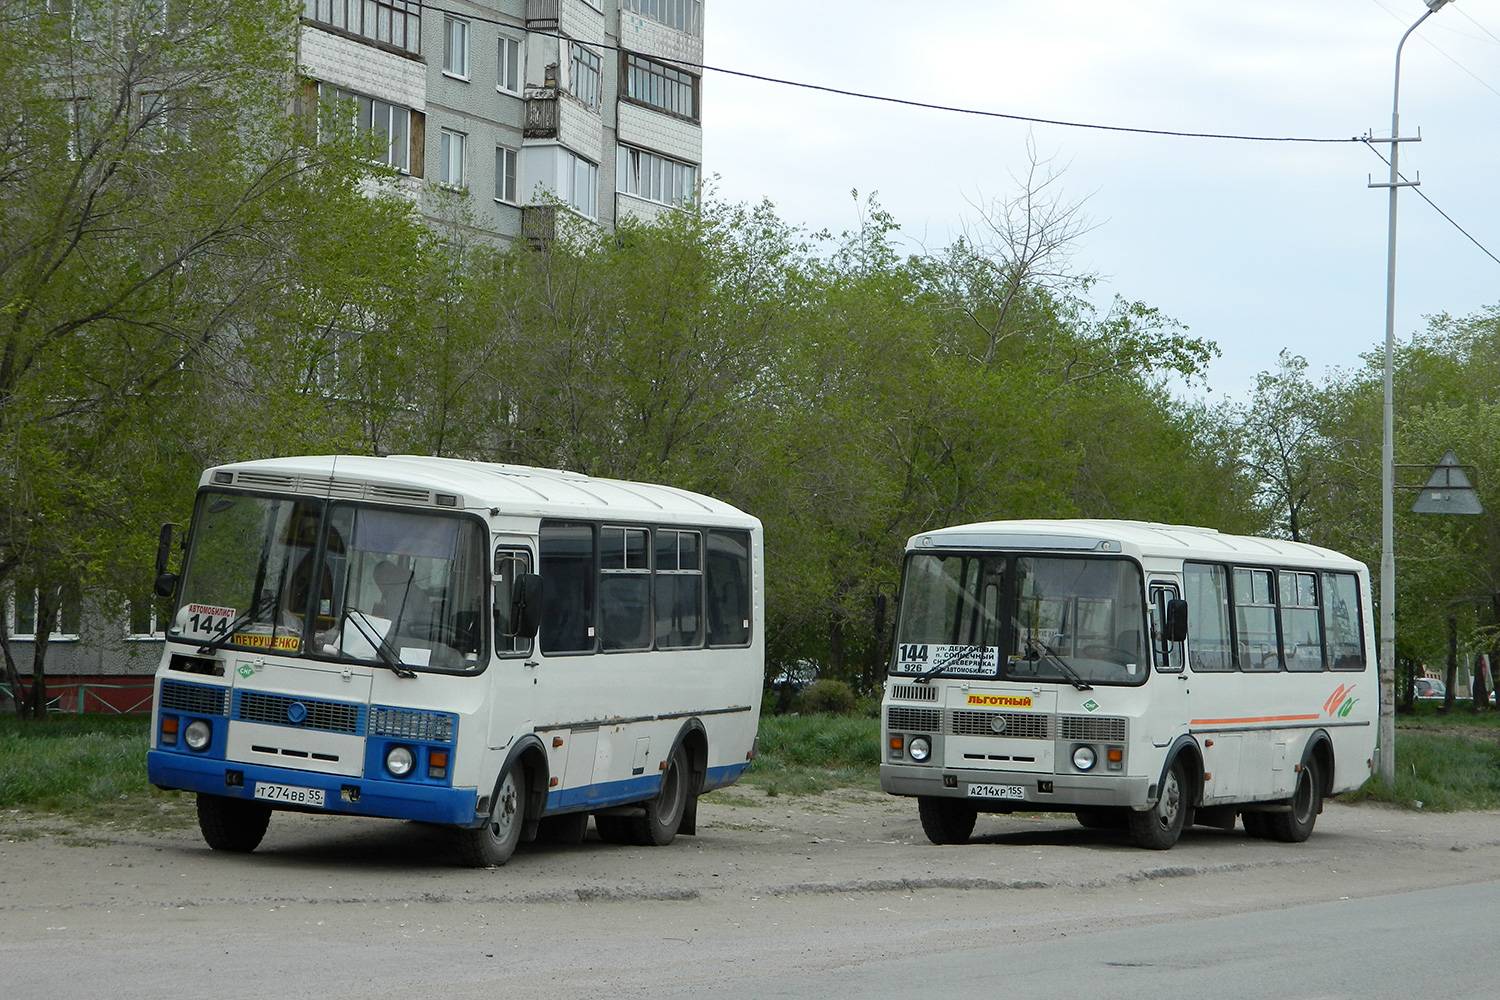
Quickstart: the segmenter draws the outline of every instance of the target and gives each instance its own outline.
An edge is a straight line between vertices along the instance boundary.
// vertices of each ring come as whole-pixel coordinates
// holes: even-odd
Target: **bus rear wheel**
[[[456,831],[456,847],[461,862],[470,867],[494,867],[504,865],[513,854],[520,840],[524,823],[526,784],[522,767],[517,763],[508,770],[497,785],[485,823],[481,827]]]
[[[685,813],[690,795],[689,782],[690,769],[685,749],[679,745],[673,751],[662,774],[662,783],[657,797],[645,803],[643,815],[629,818],[633,842],[642,846],[666,846],[675,839]]]
[[[1289,811],[1268,814],[1268,833],[1274,839],[1288,843],[1302,843],[1310,836],[1322,807],[1322,788],[1317,766],[1314,760],[1310,758],[1301,766],[1293,795],[1289,801]]]
[[[939,845],[968,843],[977,819],[977,808],[964,800],[942,797],[918,796],[918,813],[924,832],[932,843]]]
[[[206,843],[213,850],[244,853],[252,852],[260,843],[268,828],[272,808],[264,803],[203,793],[197,793],[197,815],[201,833]]]
[[[1185,824],[1188,807],[1187,799],[1189,786],[1185,767],[1180,757],[1173,761],[1164,776],[1158,800],[1153,807],[1145,811],[1130,811],[1127,817],[1127,827],[1132,838],[1139,847],[1156,850],[1169,850],[1177,841]]]

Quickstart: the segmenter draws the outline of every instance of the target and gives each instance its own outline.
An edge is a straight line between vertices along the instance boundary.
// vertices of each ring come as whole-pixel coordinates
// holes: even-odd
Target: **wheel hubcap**
[[[1169,775],[1158,805],[1158,821],[1164,829],[1170,829],[1175,822],[1180,806],[1180,786],[1174,773]]]

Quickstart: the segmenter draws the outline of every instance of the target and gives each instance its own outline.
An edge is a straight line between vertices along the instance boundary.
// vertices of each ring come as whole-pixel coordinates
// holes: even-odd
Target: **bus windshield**
[[[1081,687],[1093,684],[1143,684],[1149,662],[1141,569],[1133,561],[1117,558],[1036,556],[1004,554],[919,553],[908,560],[903,581],[894,675],[941,675],[1066,683]]]
[[[208,492],[200,494],[172,636],[209,645],[267,649],[286,654],[383,664],[405,675],[414,669],[477,670],[482,666],[485,572],[483,532],[475,521],[455,515],[370,507],[316,500]]]

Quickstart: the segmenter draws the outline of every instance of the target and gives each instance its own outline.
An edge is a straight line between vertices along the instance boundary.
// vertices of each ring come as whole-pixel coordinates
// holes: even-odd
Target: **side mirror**
[[[529,639],[536,637],[539,627],[542,604],[543,582],[539,575],[532,573],[520,573],[513,582],[510,619],[514,631],[508,634]]]
[[[1166,607],[1165,637],[1167,642],[1181,642],[1186,640],[1188,635],[1188,605],[1185,600],[1178,598],[1169,600]]]
[[[874,631],[877,641],[883,636],[885,631],[888,601],[886,593],[877,593],[874,598],[875,614],[873,623]]]
[[[165,598],[173,596],[177,580],[177,575],[168,571],[169,560],[174,528],[179,526],[169,522],[162,525],[160,530],[155,564],[156,574],[154,588],[158,596]]]

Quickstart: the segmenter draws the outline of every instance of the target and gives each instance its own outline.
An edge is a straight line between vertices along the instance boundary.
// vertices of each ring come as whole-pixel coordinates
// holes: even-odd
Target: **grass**
[[[191,808],[181,806],[181,796],[156,790],[146,781],[145,758],[149,720],[143,717],[53,714],[42,723],[20,722],[13,717],[0,718],[0,809],[7,813],[48,814],[58,818],[93,824],[107,823],[145,829],[181,826],[191,822]],[[0,816],[0,825],[11,826]]]
[[[816,715],[777,716],[765,715],[760,720],[759,753],[742,780],[746,783],[760,788],[768,795],[812,795],[843,787],[878,789],[879,720],[867,717]]]
[[[0,717],[0,832],[12,838],[35,836],[53,822],[146,829],[183,828],[195,822],[191,796],[155,790],[146,780],[145,767],[148,721],[141,717],[53,715],[45,723],[22,723],[9,716]],[[1477,713],[1462,704],[1445,717],[1432,706],[1419,704],[1417,714],[1397,716],[1397,778],[1392,787],[1373,780],[1359,791],[1343,796],[1341,801],[1375,801],[1438,811],[1500,809],[1500,712]],[[878,791],[879,721],[866,716],[795,715],[761,717],[760,752],[742,780],[771,796],[814,796],[843,788]]]

